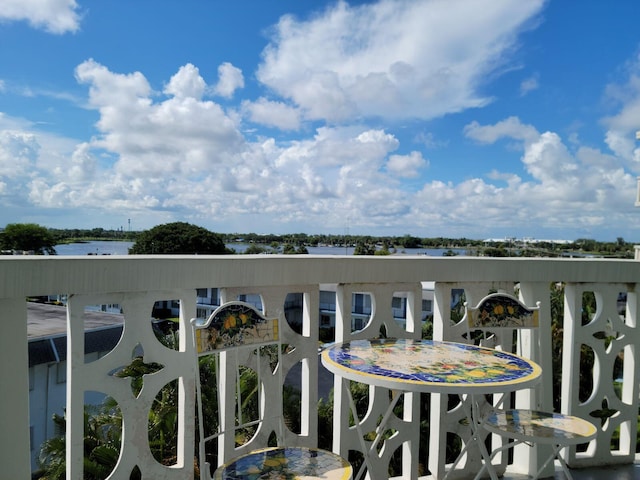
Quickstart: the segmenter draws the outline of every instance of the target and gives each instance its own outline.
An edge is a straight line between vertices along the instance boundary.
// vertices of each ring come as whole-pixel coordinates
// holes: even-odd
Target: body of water
[[[54,247],[58,255],[127,255],[129,249],[133,246],[134,242],[114,241],[92,241],[88,242],[64,244],[57,245]]]
[[[55,245],[57,255],[127,255],[129,249],[133,246],[134,242],[115,241],[92,241],[88,242]],[[321,246],[313,247],[311,246],[306,248],[311,255],[353,255],[354,247],[341,247]],[[446,249],[438,249],[409,248],[405,249],[397,249],[395,254],[416,255],[441,256],[450,249]],[[231,243],[226,245],[238,253],[243,253],[251,244]],[[451,249],[453,251],[459,255],[466,255],[466,249]]]

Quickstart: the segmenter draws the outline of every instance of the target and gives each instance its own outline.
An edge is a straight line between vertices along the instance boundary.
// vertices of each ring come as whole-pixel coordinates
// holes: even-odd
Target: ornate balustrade
[[[584,467],[633,462],[635,457],[640,373],[636,283],[640,278],[640,262],[624,260],[582,259],[497,259],[466,257],[262,256],[8,257],[0,258],[0,300],[2,331],[0,338],[3,443],[0,452],[5,478],[28,478],[30,471],[29,397],[26,296],[61,294],[68,296],[67,393],[67,479],[82,479],[84,393],[99,392],[115,398],[123,418],[123,452],[112,478],[129,478],[136,469],[146,478],[191,478],[193,470],[194,438],[193,352],[185,338],[188,319],[196,315],[196,288],[218,287],[227,301],[246,294],[259,294],[267,314],[284,317],[285,299],[289,293],[303,294],[302,334],[297,333],[282,321],[284,342],[295,347],[295,355],[287,356],[286,372],[298,365],[302,390],[300,432],[290,434],[296,442],[315,446],[317,437],[319,292],[322,284],[336,285],[336,341],[379,336],[382,328],[388,337],[420,337],[423,282],[434,282],[434,338],[460,341],[463,328],[452,320],[452,290],[463,289],[468,300],[472,303],[491,290],[513,291],[516,282],[525,303],[541,302],[541,329],[551,330],[551,309],[563,309],[562,344],[561,372],[554,372],[551,342],[546,342],[540,363],[545,373],[541,387],[518,394],[517,403],[553,409],[553,375],[562,375],[561,408],[566,413],[598,419],[599,435],[586,451],[567,451],[569,465]],[[465,438],[466,432],[460,412],[446,398],[409,395],[403,401],[402,418],[393,418],[390,424],[397,434],[387,439],[376,465],[385,470],[395,453],[402,455],[402,478],[417,478],[429,470],[437,479],[445,473],[446,444],[453,434]],[[148,411],[160,388],[176,380],[179,393],[177,456],[173,465],[161,465],[150,455],[148,443]],[[99,304],[121,304],[125,321],[121,342],[107,355],[87,364],[84,358],[84,306]],[[162,346],[153,334],[149,320],[154,301],[179,300],[181,343],[175,350]],[[345,455],[360,448],[355,431],[349,428],[349,407],[339,382],[334,397],[334,449]],[[364,329],[351,332],[352,292],[371,294],[372,314]],[[138,357],[154,369],[142,378],[142,388],[133,388],[130,380],[116,374]],[[365,427],[373,427],[389,401],[389,393],[371,389]],[[508,469],[524,472],[536,469],[537,450],[528,448],[517,452]],[[392,319],[393,297],[399,295],[407,298],[407,326],[401,327]],[[479,457],[471,451],[452,478],[462,478],[478,471]],[[552,304],[551,286],[560,281],[564,286],[563,305]],[[580,359],[591,359],[594,374],[588,378],[580,377]],[[420,433],[421,411],[429,404],[428,437]],[[585,297],[594,296],[596,308],[592,315],[584,317]],[[612,435],[619,437],[618,446],[612,447]],[[579,390],[591,392],[587,398],[580,398]],[[620,305],[619,293],[626,294],[626,302]],[[525,348],[531,339],[521,339]]]

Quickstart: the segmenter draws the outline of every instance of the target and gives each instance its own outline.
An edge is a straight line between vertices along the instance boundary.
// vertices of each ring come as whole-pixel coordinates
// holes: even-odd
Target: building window
[[[354,330],[362,330],[364,327],[364,322],[362,318],[354,318],[353,320]]]
[[[360,314],[371,314],[371,296],[367,293],[354,293],[352,298],[353,306],[353,312]]]

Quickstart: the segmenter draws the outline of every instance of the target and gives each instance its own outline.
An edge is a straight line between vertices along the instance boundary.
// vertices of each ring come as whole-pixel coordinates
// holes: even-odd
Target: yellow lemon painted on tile
[[[277,467],[287,462],[284,458],[268,458],[270,459],[265,460],[264,465],[270,467]]]
[[[225,319],[224,323],[224,327],[227,329],[234,328],[236,325],[236,319],[234,315],[230,315]]]

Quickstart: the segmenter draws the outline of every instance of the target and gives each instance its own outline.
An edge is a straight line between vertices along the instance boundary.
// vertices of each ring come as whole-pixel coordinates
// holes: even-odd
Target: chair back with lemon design
[[[199,373],[196,384],[196,392],[199,426],[198,425],[201,476],[202,480],[210,480],[210,463],[215,466],[257,448],[266,447],[268,439],[274,432],[280,441],[283,434],[281,424],[282,412],[281,389],[282,379],[273,373],[281,362],[277,318],[267,318],[250,304],[239,301],[230,301],[222,304],[206,319],[195,319],[191,320]],[[265,408],[267,397],[271,403]]]
[[[539,303],[534,308],[529,308],[513,296],[503,293],[494,293],[482,298],[476,307],[470,308],[465,304],[468,327],[472,329],[490,329],[507,328],[511,329],[524,328],[538,328],[539,307]]]
[[[196,349],[199,354],[205,354],[236,347],[251,345],[255,347],[278,342],[278,318],[266,318],[252,306],[246,303],[238,301],[231,301],[223,304],[212,313],[204,323],[195,322],[195,333]]]

